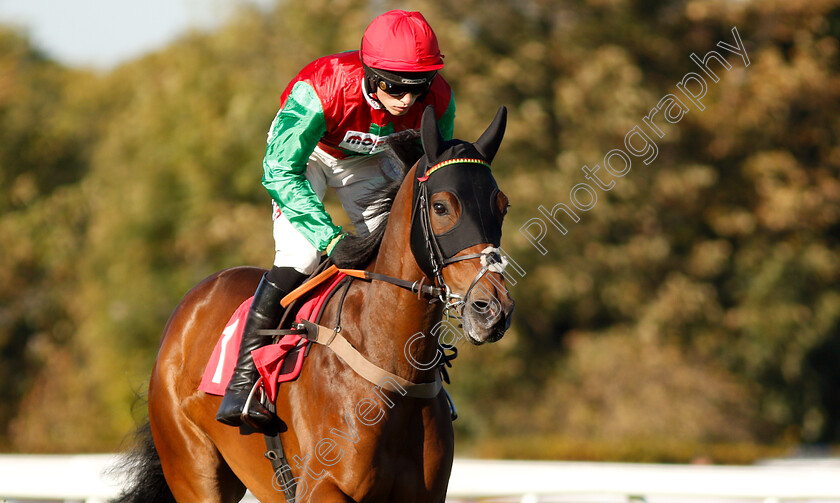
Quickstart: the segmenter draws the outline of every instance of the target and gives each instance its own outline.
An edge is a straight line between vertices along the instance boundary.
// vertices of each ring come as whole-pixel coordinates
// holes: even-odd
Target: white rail
[[[454,503],[484,501],[534,503],[564,502],[623,503],[840,503],[840,462],[783,463],[755,466],[706,466],[605,463],[498,461],[457,459],[453,468],[447,502]],[[0,455],[0,502],[37,501],[103,503],[119,493],[121,481],[105,472],[116,461],[113,455]]]
[[[103,474],[116,459],[114,455],[21,455],[0,455],[0,501],[35,500],[47,500],[71,502],[102,503],[117,495],[120,489],[120,482]]]
[[[458,460],[453,468],[448,495],[455,501],[470,501],[480,497],[508,497],[507,501],[536,502],[560,501],[618,503],[635,502],[741,502],[780,503],[825,502],[840,503],[840,463],[784,463],[756,466],[657,465],[653,464],[503,461]]]

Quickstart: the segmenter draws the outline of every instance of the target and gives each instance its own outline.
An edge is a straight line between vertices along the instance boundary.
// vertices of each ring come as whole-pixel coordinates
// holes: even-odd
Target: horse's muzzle
[[[495,342],[502,338],[506,331],[510,326],[515,303],[508,295],[504,295],[500,300],[498,296],[488,296],[476,299],[468,298],[465,304],[462,315],[463,326],[471,343],[478,345],[490,342]]]

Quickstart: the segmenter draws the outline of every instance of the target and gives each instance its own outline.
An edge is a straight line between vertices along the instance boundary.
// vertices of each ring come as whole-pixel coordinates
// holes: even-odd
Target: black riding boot
[[[259,330],[276,329],[283,311],[279,301],[295,288],[306,276],[291,268],[275,268],[264,275],[256,291],[244,328],[236,367],[216,416],[217,421],[233,426],[242,425],[242,412],[254,385],[260,377],[250,352],[272,342],[272,336],[259,334]],[[258,427],[268,424],[271,420],[270,412],[256,400],[252,400],[248,413],[249,421]]]

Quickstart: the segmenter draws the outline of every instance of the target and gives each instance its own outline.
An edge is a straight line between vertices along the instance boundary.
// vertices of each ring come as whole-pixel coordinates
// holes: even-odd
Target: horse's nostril
[[[474,302],[473,303],[473,307],[478,311],[486,311],[489,307],[490,303],[487,301],[483,300],[479,300]]]
[[[477,317],[483,321],[481,322],[490,324],[493,323],[500,313],[500,306],[491,300],[475,300],[470,304],[470,308]]]

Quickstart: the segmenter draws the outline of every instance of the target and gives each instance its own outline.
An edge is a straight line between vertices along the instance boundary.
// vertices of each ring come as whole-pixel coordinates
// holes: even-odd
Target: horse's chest
[[[327,421],[314,423],[333,426],[313,428],[305,443],[306,447],[292,461],[299,461],[295,475],[309,478],[316,485],[333,485],[343,493],[360,502],[386,502],[423,503],[443,501],[451,467],[453,447],[451,424],[434,418],[430,411],[414,410],[412,414],[396,412],[384,416],[376,423],[372,422],[373,413],[362,408],[342,407],[335,408],[340,412]]]

